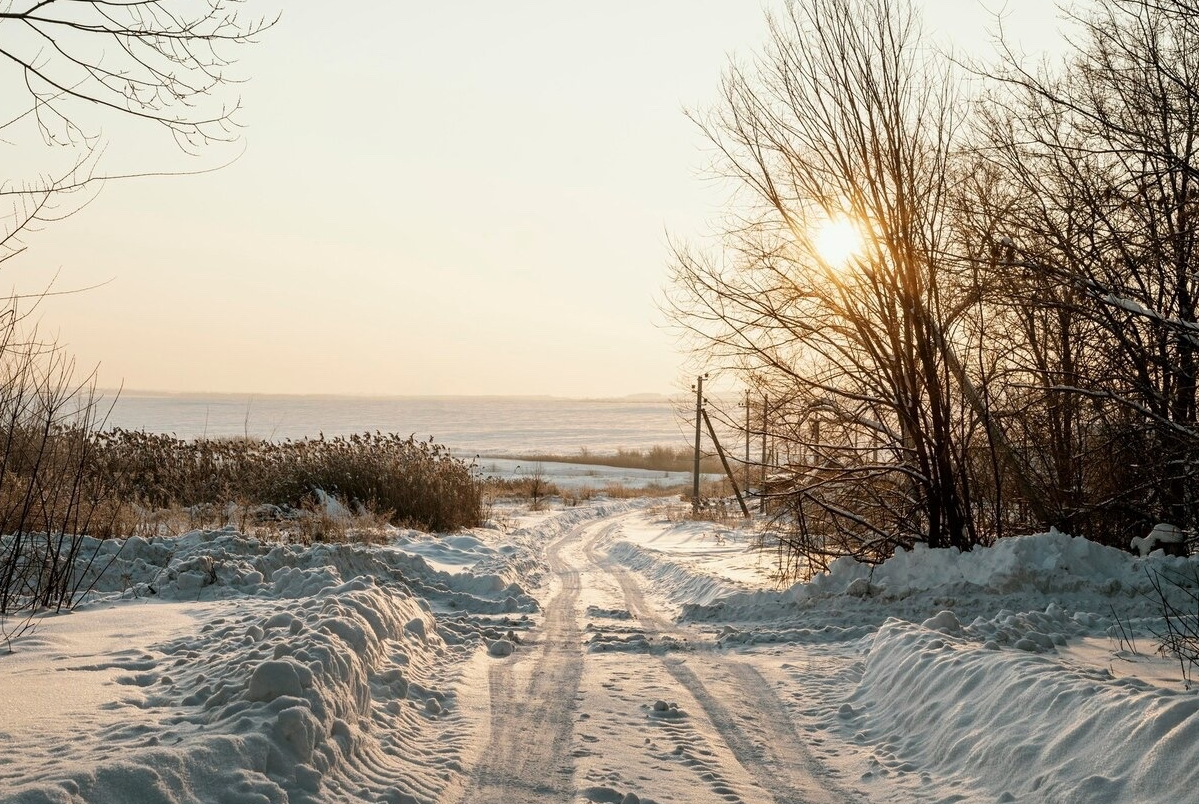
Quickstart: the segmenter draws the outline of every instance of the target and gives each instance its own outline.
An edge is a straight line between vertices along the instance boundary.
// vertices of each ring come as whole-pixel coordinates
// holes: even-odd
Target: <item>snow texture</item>
[[[483,652],[506,657],[539,605],[517,579],[534,584],[541,571],[540,542],[575,522],[628,506],[614,504],[534,518],[508,533],[493,528],[445,537],[400,531],[384,546],[271,544],[229,530],[197,531],[175,538],[135,538],[92,544],[104,557],[89,606],[66,617],[45,618],[36,634],[0,660],[5,718],[0,727],[0,802],[7,804],[167,804],[359,801],[430,802],[460,782],[470,741],[465,721],[454,717],[471,658]],[[81,634],[105,632],[111,639],[56,635],[56,625],[71,619]],[[81,686],[84,700],[105,701],[81,714],[70,710]]]
[[[655,519],[650,502],[608,502],[513,516],[505,523],[448,536],[394,530],[381,545],[271,544],[227,530],[91,544],[106,558],[78,571],[99,572],[91,600],[77,613],[43,618],[38,631],[0,659],[0,803],[11,804],[423,802],[463,800],[481,751],[480,724],[507,704],[490,700],[488,678],[527,679],[539,657],[568,657],[574,664],[578,711],[568,754],[576,764],[575,801],[688,801],[743,793],[766,801],[766,780],[786,768],[753,766],[756,744],[735,739],[739,728],[766,729],[763,745],[800,734],[821,789],[870,802],[1069,802],[1171,804],[1193,800],[1199,785],[1199,697],[1183,683],[1177,658],[1154,656],[1155,573],[1194,578],[1199,559],[1167,555],[1153,545],[1177,544],[1178,530],[1162,524],[1147,536],[1148,555],[1135,555],[1055,532],[1009,539],[969,553],[916,547],[874,567],[842,559],[811,581],[778,588],[772,556],[761,557],[753,530]],[[563,583],[547,569],[546,548],[569,535],[559,546],[579,583],[568,644],[542,639],[541,607]]]
[[[1177,658],[1153,656],[1152,630],[1161,623],[1152,583],[1155,573],[1194,578],[1199,558],[1177,558],[1158,551],[1141,557],[1056,532],[1001,540],[995,546],[966,553],[917,546],[876,567],[841,558],[811,581],[784,588],[718,592],[704,571],[680,559],[680,551],[648,549],[634,532],[637,544],[616,540],[610,555],[656,582],[665,603],[683,601],[684,618],[713,627],[716,644],[763,659],[762,649],[789,660],[778,663],[779,685],[795,690],[793,716],[820,737],[821,756],[844,775],[854,775],[862,801],[950,801],[1142,803],[1192,801],[1199,782],[1199,696],[1183,682]],[[1162,524],[1145,541],[1178,541],[1177,528]]]

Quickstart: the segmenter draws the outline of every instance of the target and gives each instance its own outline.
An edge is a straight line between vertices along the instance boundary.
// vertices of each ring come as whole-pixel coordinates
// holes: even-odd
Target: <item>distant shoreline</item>
[[[378,431],[429,438],[452,448],[458,455],[577,455],[584,450],[596,454],[615,453],[621,450],[649,450],[661,444],[681,448],[689,442],[692,425],[682,423],[679,404],[655,399],[587,401],[550,398],[473,397],[411,397],[399,398],[337,396],[202,394],[128,391],[105,398],[101,406],[113,405],[104,427],[173,434],[182,439],[240,437],[271,440],[342,436]]]
[[[569,455],[555,454],[515,454],[479,455],[479,460],[503,460],[533,465],[540,464],[563,464],[645,470],[678,473],[690,473],[693,468],[693,458],[685,447],[672,449],[669,445],[658,445],[648,450],[618,449],[614,452],[598,452],[589,450]],[[714,455],[707,455],[701,458],[701,474],[722,475],[723,470],[718,457]]]
[[[434,401],[481,401],[560,402],[671,403],[679,401],[686,397],[652,393],[643,393],[606,397],[578,397],[551,395],[487,394],[346,394],[312,393],[235,392],[166,391],[149,389],[101,388],[96,391],[105,398],[217,399],[226,400],[280,399],[285,400],[313,399],[320,400]]]

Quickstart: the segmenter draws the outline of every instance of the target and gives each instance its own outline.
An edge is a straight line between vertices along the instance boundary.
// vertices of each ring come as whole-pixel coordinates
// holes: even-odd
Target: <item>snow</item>
[[[515,648],[515,644],[507,639],[499,639],[491,642],[488,646],[488,651],[491,656],[496,657],[505,657],[511,655]]]
[[[824,758],[855,777],[864,801],[1176,802],[1190,800],[1199,782],[1199,697],[1184,685],[1178,660],[1135,652],[1121,645],[1122,628],[1140,637],[1139,650],[1153,652],[1152,629],[1158,606],[1153,597],[1152,572],[1182,574],[1199,560],[1154,554],[1144,558],[1053,532],[1002,540],[992,548],[963,553],[915,547],[876,567],[842,559],[810,582],[775,590],[740,590],[717,596],[693,578],[683,614],[697,623],[722,624],[713,637],[728,650],[770,652],[782,686],[804,691],[794,717],[837,748],[823,750]],[[702,562],[685,560],[687,548],[671,549],[671,537],[656,540],[660,555],[617,542],[610,554],[650,579],[702,576]],[[630,541],[644,546],[645,536],[634,527]],[[803,665],[773,658],[805,656]],[[668,581],[665,597],[679,599]]]
[[[858,687],[850,697],[855,714],[837,724],[843,734],[865,730],[861,742],[872,743],[880,769],[904,767],[974,786],[978,796],[995,796],[995,800],[1179,802],[1199,787],[1199,767],[1180,761],[1192,756],[1199,733],[1199,697],[1179,689],[1162,691],[1132,677],[1114,679],[1108,670],[1076,666],[1052,658],[1015,651],[993,651],[972,641],[893,619],[873,637]]]
[[[709,522],[673,521],[657,508],[651,508],[646,517],[623,522],[620,539],[610,546],[609,555],[652,580],[654,592],[671,605],[707,605],[738,594],[773,589],[777,566],[773,556],[758,549],[758,535],[750,528],[719,525]]]
[[[616,485],[639,490],[656,487],[690,486],[692,479],[691,472],[684,472],[615,467],[595,464],[555,462],[534,462],[500,458],[479,458],[477,464],[476,471],[484,476],[506,479],[529,478],[539,474],[546,483],[551,483],[564,490],[601,489],[609,485]],[[706,473],[700,476],[705,482],[718,480],[724,476]]]
[[[1143,556],[1147,555],[1157,548],[1159,544],[1175,546],[1184,544],[1187,536],[1185,531],[1172,524],[1166,523],[1157,523],[1146,537],[1132,537],[1130,547]]]
[[[95,719],[100,706],[111,701],[112,687],[126,677],[127,670],[111,659],[115,655],[125,655],[132,640],[158,641],[190,628],[195,622],[195,607],[185,604],[139,601],[119,606],[94,607],[85,611],[45,617],[35,635],[21,639],[16,652],[1,658],[5,681],[0,687],[0,709],[4,714],[0,737],[2,741],[33,742],[41,731],[68,730],[72,725]],[[46,673],[45,657],[57,662],[53,673]]]
[[[843,558],[807,583],[779,585],[777,555],[756,548],[769,534],[749,525],[680,521],[656,499],[529,511],[507,508],[488,527],[442,536],[392,528],[377,544],[277,544],[222,530],[90,545],[107,557],[90,600],[79,612],[46,617],[0,661],[0,803],[269,802],[673,801],[1066,802],[1190,802],[1199,786],[1199,694],[1184,685],[1179,659],[1154,653],[1160,616],[1153,586],[1157,572],[1193,578],[1199,558],[1122,552],[1055,532],[1007,539],[969,553],[916,547],[874,567]],[[1157,543],[1174,535],[1155,529]]]
[[[0,685],[6,754],[0,761],[0,802],[231,801],[292,802],[339,800],[417,801],[448,788],[460,771],[445,750],[463,724],[436,725],[437,718],[453,712],[470,657],[488,645],[493,656],[511,654],[518,629],[539,606],[516,579],[536,577],[533,542],[605,509],[579,509],[537,527],[446,536],[398,532],[386,546],[268,544],[229,530],[197,531],[174,538],[88,544],[112,557],[87,607],[73,614],[43,617],[34,636],[18,642],[14,653],[0,657]],[[65,740],[77,747],[67,755],[57,749]]]
[[[652,509],[648,518],[629,522],[622,528],[621,540],[644,549],[666,554],[680,560],[680,564],[728,583],[730,588],[760,588],[772,586],[777,567],[772,554],[758,549],[759,539],[754,529],[699,521],[671,521]]]
[[[361,576],[340,584],[306,585],[310,592],[298,610],[292,609],[296,598],[276,595],[205,608],[211,619],[195,631],[184,627],[151,647],[144,643],[91,667],[126,671],[110,680],[131,689],[105,705],[112,719],[96,725],[101,736],[96,752],[107,761],[80,764],[46,760],[63,778],[51,784],[37,780],[47,769],[38,766],[8,779],[21,793],[20,801],[55,801],[66,791],[69,801],[126,801],[144,797],[148,786],[159,801],[203,801],[220,791],[232,791],[243,800],[302,801],[326,786],[344,784],[337,777],[355,755],[384,751],[378,728],[396,718],[378,705],[388,697],[381,676],[398,664],[415,678],[423,678],[441,649],[440,640],[425,639],[406,624],[430,618],[428,612],[409,594],[383,588],[371,578]],[[57,683],[50,666],[16,681],[22,689]],[[154,619],[152,606],[126,611],[126,618]],[[194,779],[204,779],[204,790],[195,790]]]

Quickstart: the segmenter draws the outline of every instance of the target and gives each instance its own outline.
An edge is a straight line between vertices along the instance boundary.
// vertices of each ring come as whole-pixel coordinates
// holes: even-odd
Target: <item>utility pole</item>
[[[762,434],[761,457],[761,482],[759,490],[759,510],[762,514],[766,512],[767,448],[767,422],[768,396],[763,393],[762,412]]]
[[[737,486],[735,478],[719,440],[716,432],[705,409],[701,411],[703,419],[712,440],[717,450],[717,452],[741,510],[746,518],[750,518],[751,515]]]
[[[703,410],[703,384],[704,376],[697,376],[696,391],[695,432],[693,470],[693,513],[698,513],[700,502],[700,458],[701,436],[701,421]]]
[[[750,455],[750,391],[747,387],[745,398],[745,439],[744,488],[748,496],[751,480]]]

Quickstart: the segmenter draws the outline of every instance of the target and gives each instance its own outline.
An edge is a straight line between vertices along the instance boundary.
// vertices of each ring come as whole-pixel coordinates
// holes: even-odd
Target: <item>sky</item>
[[[710,107],[729,57],[749,57],[765,36],[764,10],[779,4],[749,0],[628,0],[610,3],[372,0],[343,5],[296,0],[240,62],[243,133],[237,160],[212,173],[110,182],[85,209],[26,238],[29,250],[0,276],[18,290],[36,289],[55,275],[58,290],[92,289],[47,300],[37,312],[42,328],[55,333],[85,369],[98,364],[101,387],[193,392],[400,395],[544,394],[579,397],[672,392],[685,384],[686,362],[657,305],[667,280],[668,237],[701,237],[725,200],[726,189],[704,177],[705,143],[683,110]],[[175,154],[154,128],[114,121],[105,128],[110,163],[134,169],[192,170],[228,160],[233,152],[218,149],[196,159]],[[924,0],[925,25],[938,40],[975,55],[988,49],[996,6],[965,0]],[[1032,53],[1054,46],[1055,10],[1042,0],[1009,0],[1007,29]]]

